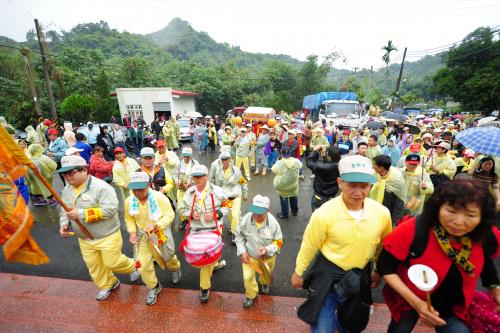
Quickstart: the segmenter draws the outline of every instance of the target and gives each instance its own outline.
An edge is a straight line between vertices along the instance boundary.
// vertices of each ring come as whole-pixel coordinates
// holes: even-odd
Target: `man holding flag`
[[[140,274],[135,268],[135,262],[121,253],[122,245],[122,237],[120,231],[120,221],[118,215],[118,200],[115,190],[104,181],[90,175],[86,162],[81,156],[63,156],[61,160],[62,167],[57,171],[64,177],[67,184],[62,191],[62,200],[64,204],[70,207],[69,211],[60,211],[60,235],[67,238],[70,234],[70,226],[78,238],[80,249],[92,279],[99,289],[96,295],[98,302],[106,299],[112,291],[119,287],[120,282],[113,273],[130,274],[131,281],[137,280]]]

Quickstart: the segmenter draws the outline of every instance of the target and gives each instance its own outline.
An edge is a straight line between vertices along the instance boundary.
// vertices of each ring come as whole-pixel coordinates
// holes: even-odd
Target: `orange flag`
[[[48,263],[49,259],[31,236],[30,232],[32,227],[33,221],[32,215],[14,183],[14,180],[26,174],[26,166],[33,166],[33,163],[20,147],[16,144],[4,127],[0,125],[0,232],[0,245],[3,245],[4,258],[8,261],[13,261],[36,265],[41,264]]]

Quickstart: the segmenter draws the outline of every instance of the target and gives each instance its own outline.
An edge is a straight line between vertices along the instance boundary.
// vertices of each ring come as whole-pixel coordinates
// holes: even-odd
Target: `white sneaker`
[[[155,302],[156,304],[157,296],[161,291],[162,289],[162,286],[160,282],[158,282],[156,287],[153,288],[149,290],[146,300],[146,304],[149,305],[153,305]]]
[[[119,287],[120,285],[120,280],[117,279],[116,281],[110,289],[102,289],[97,292],[96,296],[96,300],[101,301],[105,300],[111,293],[113,291]]]
[[[140,276],[140,272],[137,270],[136,270],[130,274],[130,278],[131,282],[134,282],[138,280]]]

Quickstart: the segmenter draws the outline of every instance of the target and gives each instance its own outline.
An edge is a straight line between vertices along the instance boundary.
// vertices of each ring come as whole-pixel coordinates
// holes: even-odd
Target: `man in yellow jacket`
[[[310,267],[311,275],[307,282],[310,288],[316,287],[326,291],[316,305],[315,309],[307,321],[312,327],[312,332],[328,332],[343,331],[337,319],[337,309],[345,299],[346,295],[339,295],[339,290],[334,286],[339,286],[340,278],[321,278],[325,275],[315,273],[323,271],[334,270],[342,276],[356,268],[364,270],[368,275],[371,261],[382,248],[382,239],[390,233],[392,226],[390,214],[387,208],[373,200],[368,198],[371,186],[376,181],[371,161],[367,158],[359,155],[351,155],[340,160],[339,167],[340,177],[337,182],[343,194],[325,203],[313,213],[304,233],[302,243],[296,261],[295,271],[292,276],[292,283],[295,288],[301,288],[304,283],[304,272],[317,256],[315,263]],[[369,288],[360,283],[358,292],[353,293],[361,296],[370,293]],[[380,276],[372,273],[372,279],[375,283],[372,287],[380,281]],[[351,318],[349,322],[343,322],[347,325],[355,323],[358,318]],[[368,312],[363,314],[369,316],[369,307]]]
[[[115,277],[114,273],[129,274],[132,281],[138,280],[139,273],[135,268],[134,261],[121,253],[122,247],[122,236],[120,230],[120,221],[118,215],[118,200],[115,190],[103,180],[89,175],[86,161],[80,156],[73,155],[62,157],[61,162],[62,167],[57,171],[64,177],[66,184],[61,194],[62,199],[72,210],[68,212],[60,209],[60,235],[67,238],[70,234],[70,227],[78,238],[83,259],[87,266],[92,279],[99,289],[96,295],[98,301],[104,300],[120,285],[120,281]],[[94,239],[89,239],[75,221],[78,221],[86,227]]]
[[[164,195],[150,188],[152,179],[145,171],[133,173],[128,186],[133,193],[125,202],[124,207],[125,223],[130,236],[130,243],[135,247],[136,263],[143,281],[149,289],[146,301],[147,306],[154,304],[162,287],[155,274],[154,261],[158,263],[161,268],[172,270],[172,280],[175,285],[181,281],[180,263],[175,254],[175,246],[171,231],[171,227],[175,214],[169,201]]]

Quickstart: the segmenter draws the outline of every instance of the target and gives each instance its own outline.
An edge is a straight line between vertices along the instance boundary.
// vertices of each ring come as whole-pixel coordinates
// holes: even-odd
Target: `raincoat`
[[[274,187],[281,197],[294,197],[298,196],[299,188],[299,171],[302,167],[302,163],[297,159],[293,157],[283,158],[277,161],[271,169],[275,175],[273,182]]]
[[[113,175],[113,182],[117,185],[120,190],[123,199],[125,199],[129,196],[130,192],[128,188],[128,184],[132,173],[139,168],[139,164],[132,158],[126,157],[123,163],[117,160],[115,161],[112,169]]]
[[[25,129],[25,130],[27,134],[26,141],[27,141],[31,144],[39,144],[43,146],[43,142],[40,141],[40,138],[38,134],[35,129],[31,126],[27,126]]]
[[[55,172],[57,168],[57,163],[47,156],[43,155],[43,147],[38,144],[33,144],[28,147],[28,151],[32,160],[37,167],[41,175],[50,183],[52,183],[52,179]],[[29,168],[26,177],[26,181],[28,185],[29,191],[31,195],[41,195],[47,198],[51,196],[50,192],[45,186],[35,175]]]
[[[452,179],[456,172],[456,166],[453,160],[448,154],[445,154],[441,156],[436,155],[431,158],[428,161],[428,166],[429,166],[433,165],[439,169],[438,174],[443,174],[449,178]],[[436,174],[436,172],[434,172],[430,171],[430,174]]]
[[[401,155],[399,150],[400,149],[395,146],[392,147],[392,148],[387,145],[385,146],[384,146],[382,150],[382,154],[389,156],[391,159],[391,165],[395,167],[397,165]]]
[[[311,140],[310,143],[310,149],[312,150],[317,146],[319,145],[330,146],[330,145],[327,139],[323,134],[321,137],[314,136]]]
[[[418,166],[414,172],[407,171],[405,166],[402,170],[403,176],[404,177],[405,211],[412,216],[418,215],[422,212],[426,197],[431,195],[434,191],[434,187],[429,175],[424,169],[422,178],[422,167]],[[425,189],[421,189],[420,184],[424,182],[428,187]]]
[[[387,175],[383,178],[377,173],[375,174],[377,181],[373,186],[370,192],[369,197],[382,204],[384,198],[384,194],[386,190],[393,193],[399,198],[404,201],[405,197],[404,192],[404,181],[403,176],[400,170],[396,168],[391,166]]]
[[[38,137],[38,142],[43,148],[47,148],[48,144],[48,141],[46,135],[45,137],[45,133],[48,128],[48,127],[41,122],[37,125],[36,130]]]
[[[69,147],[72,147],[76,142],[75,134],[73,130],[72,125],[70,122],[65,122],[64,124],[64,128],[65,130],[63,134],[63,136],[67,143]]]
[[[178,144],[172,124],[169,122],[170,123],[166,123],[162,130],[163,135],[166,143],[167,149],[170,150],[178,148]]]

